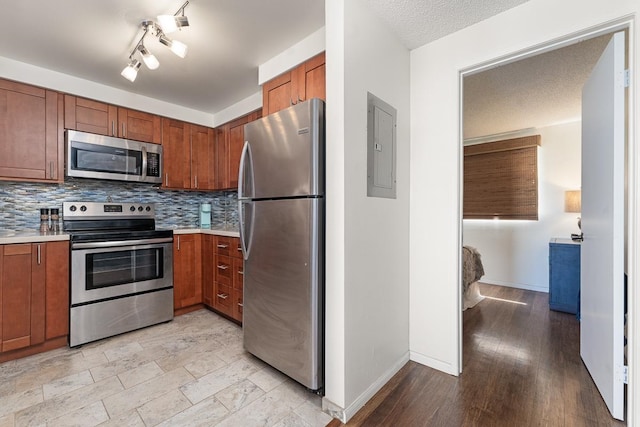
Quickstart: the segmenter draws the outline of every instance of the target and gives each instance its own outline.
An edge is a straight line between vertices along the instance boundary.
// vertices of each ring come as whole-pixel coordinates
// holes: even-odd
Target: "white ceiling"
[[[140,22],[160,14],[173,14],[185,0],[70,0],[58,1],[24,0],[16,1],[0,0],[5,19],[0,27],[0,56],[68,74],[120,89],[201,111],[214,114],[258,92],[258,66],[324,26],[324,0],[191,0],[185,11],[191,25],[168,36],[188,44],[189,50],[186,59],[180,59],[150,36],[145,39],[145,45],[160,60],[160,67],[153,71],[142,67],[134,84],[119,75],[127,63],[129,54],[141,35]],[[575,112],[575,107],[567,107],[569,102],[575,103],[575,89],[570,97],[561,95],[577,80],[576,73],[563,62],[553,82],[541,77],[541,71],[550,66],[546,64],[492,70],[470,79],[468,91],[480,104],[474,104],[465,98],[465,134],[476,135],[512,130],[520,126],[513,103],[525,104],[529,118],[538,110],[550,116],[554,110]],[[526,2],[522,0],[363,0],[398,36],[409,50],[415,48]],[[573,57],[579,63],[584,54],[576,53]],[[471,119],[476,113],[479,126],[473,125]],[[554,61],[566,59],[564,55],[556,55]],[[556,114],[554,121],[564,120]]]

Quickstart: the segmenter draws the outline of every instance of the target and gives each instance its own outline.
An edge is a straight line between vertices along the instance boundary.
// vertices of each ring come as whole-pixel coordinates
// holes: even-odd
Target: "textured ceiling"
[[[583,86],[610,38],[609,34],[505,65],[473,75],[465,77],[463,90],[464,106],[464,135],[465,139],[572,121],[581,119],[581,94]]]
[[[386,21],[408,49],[413,49],[469,26],[521,4],[529,0],[393,0],[364,0],[379,17]]]

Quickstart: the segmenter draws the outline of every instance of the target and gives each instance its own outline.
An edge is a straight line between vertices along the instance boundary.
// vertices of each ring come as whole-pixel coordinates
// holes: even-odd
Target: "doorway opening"
[[[546,293],[549,289],[549,242],[555,238],[570,240],[570,235],[579,233],[576,215],[564,212],[564,195],[567,191],[581,189],[581,141],[580,100],[582,87],[613,33],[622,29],[618,27],[580,36],[530,52],[480,66],[462,73],[460,82],[463,98],[460,124],[464,146],[505,140],[523,136],[540,135],[541,146],[538,150],[538,221],[511,221],[495,218],[483,220],[465,219],[461,220],[462,244],[476,248],[481,255],[485,273],[484,283],[507,288],[506,292],[496,292],[485,287],[485,293],[501,296],[502,303],[524,303],[518,295],[524,292]],[[464,333],[460,332],[460,366],[473,368],[472,355],[465,346]],[[478,317],[474,307],[461,314],[460,328],[468,326],[468,318]],[[482,286],[479,295],[472,298],[482,309]],[[577,110],[569,105],[578,98]],[[535,328],[537,325],[524,324],[524,328]],[[486,347],[481,344],[475,347],[480,350]]]

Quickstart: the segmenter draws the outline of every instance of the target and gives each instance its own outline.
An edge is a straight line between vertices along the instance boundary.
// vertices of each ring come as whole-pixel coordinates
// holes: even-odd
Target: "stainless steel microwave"
[[[142,142],[70,130],[66,130],[66,176],[98,179],[155,183],[162,183],[162,145]]]

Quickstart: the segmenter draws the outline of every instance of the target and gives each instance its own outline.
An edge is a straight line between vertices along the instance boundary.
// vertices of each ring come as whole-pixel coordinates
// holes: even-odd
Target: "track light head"
[[[159,25],[165,33],[170,33],[175,31],[183,27],[189,26],[189,22],[187,17],[183,15],[178,16],[170,15],[157,15],[157,21]]]
[[[159,42],[163,44],[169,48],[173,53],[182,58],[186,57],[187,49],[187,45],[179,41],[170,39],[165,35],[162,32],[159,36]]]
[[[136,59],[132,59],[130,63],[125,67],[121,73],[122,76],[128,80],[132,82],[134,82],[137,76],[138,70],[140,69],[141,65],[140,61]]]
[[[140,43],[137,48],[140,53],[145,64],[150,70],[156,70],[159,66],[159,62],[156,57],[147,50],[143,43]]]

